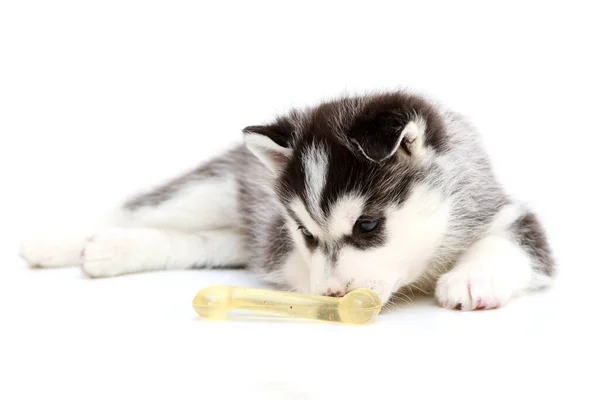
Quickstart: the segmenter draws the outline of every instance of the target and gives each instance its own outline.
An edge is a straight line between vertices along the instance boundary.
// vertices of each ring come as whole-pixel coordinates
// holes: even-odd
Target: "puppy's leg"
[[[237,201],[237,183],[235,177],[235,165],[243,163],[244,151],[238,147],[221,157],[211,161],[188,173],[163,185],[133,198],[126,202],[97,227],[73,232],[63,232],[59,230],[46,234],[30,236],[23,241],[21,247],[21,255],[29,264],[44,267],[80,266],[84,261],[81,256],[87,239],[93,237],[101,243],[105,252],[111,248],[118,252],[119,246],[110,245],[117,236],[129,244],[124,247],[136,247],[131,243],[148,241],[160,244],[158,237],[167,238],[177,243],[188,243],[191,248],[197,248],[198,239],[193,234],[207,235],[214,232],[221,238],[225,231],[234,232],[239,231],[240,223]],[[127,235],[122,229],[137,230]],[[92,241],[85,246],[93,248]],[[172,239],[179,233],[179,240]]]
[[[462,310],[487,309],[503,306],[512,298],[528,291],[549,285],[554,271],[554,266],[545,236],[535,215],[521,211],[515,206],[510,205],[501,210],[487,234],[471,246],[463,255],[452,270],[441,276],[438,281],[435,294],[441,306],[448,308],[458,308]]]
[[[246,257],[241,234],[233,229],[227,229],[189,233],[149,228],[112,228],[95,234],[88,239],[83,250],[82,269],[86,274],[92,277],[105,277],[138,272],[171,269],[180,269],[196,267],[235,266],[240,266],[246,263]]]

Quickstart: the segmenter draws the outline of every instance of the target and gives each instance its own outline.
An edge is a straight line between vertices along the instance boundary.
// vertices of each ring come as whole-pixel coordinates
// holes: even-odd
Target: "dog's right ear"
[[[268,167],[272,171],[277,175],[281,172],[291,157],[292,153],[291,142],[293,128],[291,123],[285,119],[281,118],[269,125],[249,126],[243,129],[245,143],[248,149]]]

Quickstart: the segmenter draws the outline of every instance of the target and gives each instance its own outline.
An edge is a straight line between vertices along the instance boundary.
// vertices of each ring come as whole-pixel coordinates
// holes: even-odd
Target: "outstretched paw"
[[[84,243],[85,235],[81,234],[39,234],[27,238],[21,243],[20,250],[20,255],[30,266],[49,268],[73,266],[80,265],[81,261],[80,253]]]
[[[125,230],[119,229],[111,229],[96,234],[88,238],[81,253],[82,259],[82,271],[87,275],[91,277],[109,277],[123,274],[135,268],[140,262],[140,255],[139,250],[140,246],[139,239]]]
[[[436,296],[441,306],[445,308],[467,311],[479,309],[492,309],[500,307],[506,304],[514,293],[514,285],[507,279],[503,279],[497,276],[491,275],[486,271],[475,271],[463,269],[461,270],[453,270],[441,276],[437,284],[436,291]]]
[[[524,292],[527,288],[531,281],[533,273],[529,256],[515,243],[511,239],[504,236],[496,236],[492,235],[479,240],[463,255],[454,268],[440,277],[437,283],[435,295],[442,307],[453,309],[455,308],[467,311],[478,309],[491,309],[504,306],[512,298]]]

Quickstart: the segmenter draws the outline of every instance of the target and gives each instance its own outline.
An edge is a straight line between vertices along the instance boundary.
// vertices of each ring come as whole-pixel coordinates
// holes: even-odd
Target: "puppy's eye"
[[[374,232],[379,226],[379,220],[373,219],[364,219],[362,220],[358,220],[356,223],[355,228],[358,233],[362,233],[362,234]]]
[[[306,238],[313,239],[314,237],[312,233],[306,228],[304,226],[300,226],[299,229]]]

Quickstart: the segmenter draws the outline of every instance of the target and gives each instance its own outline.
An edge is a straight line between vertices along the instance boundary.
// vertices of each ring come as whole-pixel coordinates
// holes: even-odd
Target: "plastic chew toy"
[[[382,302],[374,292],[368,289],[358,289],[350,292],[341,298],[335,298],[323,296],[306,295],[289,292],[233,286],[218,285],[205,288],[199,291],[194,298],[192,303],[194,309],[201,317],[212,320],[225,319],[229,313],[235,310],[257,314],[354,324],[365,324],[374,320],[381,310]]]

